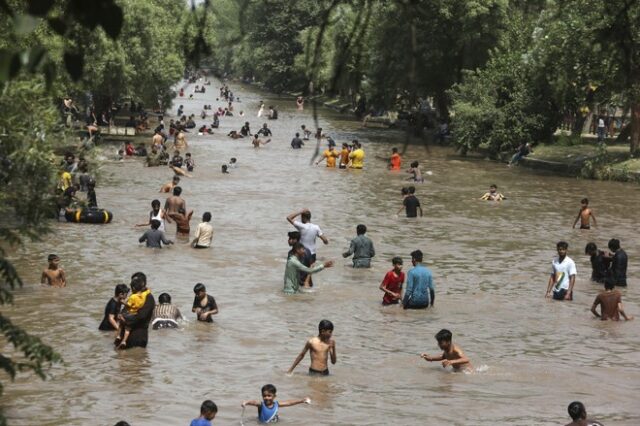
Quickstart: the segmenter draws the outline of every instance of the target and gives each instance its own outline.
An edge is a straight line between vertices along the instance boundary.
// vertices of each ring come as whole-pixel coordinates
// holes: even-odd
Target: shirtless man
[[[180,196],[182,191],[181,186],[177,186],[173,188],[173,195],[166,199],[164,208],[166,216],[170,216],[173,214],[179,213],[180,208],[186,210],[186,203],[184,199]]]
[[[310,351],[311,364],[309,370],[309,375],[315,375],[324,376],[329,375],[328,364],[328,358],[331,357],[331,363],[335,364],[337,360],[335,342],[332,336],[334,325],[328,320],[322,320],[319,324],[319,333],[317,337],[310,338],[306,343],[302,351],[295,360],[287,374],[291,374],[295,368],[304,357],[307,351]]]
[[[588,419],[585,406],[581,402],[575,401],[568,406],[568,412],[571,417],[573,421],[565,426],[603,426],[600,422]]]
[[[157,128],[154,135],[152,139],[152,146],[156,147],[156,149],[161,149],[162,145],[163,145],[164,139],[159,128]]]
[[[449,330],[443,329],[437,333],[435,337],[438,343],[438,345],[443,351],[442,355],[438,356],[431,356],[426,353],[422,353],[420,356],[427,361],[442,361],[442,367],[452,366],[454,371],[459,371],[463,370],[467,371],[471,371],[473,367],[468,359],[460,347],[452,343],[452,334]]]
[[[41,278],[41,284],[47,284],[53,287],[60,287],[58,288],[66,287],[66,276],[64,270],[59,266],[60,258],[54,254],[50,254],[48,257],[49,266],[43,272]]]
[[[255,134],[253,139],[252,142],[254,148],[259,148],[261,144],[264,145],[265,145],[271,141],[271,139],[269,139],[265,141],[263,141],[260,139],[258,134]]]
[[[589,201],[586,197],[581,200],[581,208],[573,224],[572,228],[576,228],[575,227],[579,219],[580,221],[580,229],[590,229],[591,225],[590,224],[590,219],[593,219],[594,226],[597,226],[597,222],[592,210],[588,207]]]
[[[180,180],[179,176],[175,175],[174,177],[173,175],[172,181],[166,183],[161,187],[159,192],[162,193],[167,193],[172,192],[173,188],[177,186]]]
[[[184,132],[181,130],[179,130],[176,135],[174,143],[174,149],[178,150],[182,150],[186,148],[188,148],[188,146]]]
[[[631,320],[634,316],[627,316],[625,312],[622,304],[620,291],[614,289],[615,285],[613,281],[608,278],[605,282],[605,290],[596,296],[596,297],[591,308],[591,312],[602,320],[608,320],[619,321],[621,316],[626,320]],[[601,311],[599,314],[596,309],[599,304],[601,307]]]

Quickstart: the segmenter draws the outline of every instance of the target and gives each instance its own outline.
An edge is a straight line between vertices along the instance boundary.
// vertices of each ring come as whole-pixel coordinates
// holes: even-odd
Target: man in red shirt
[[[379,288],[384,292],[382,305],[398,304],[401,298],[402,286],[406,275],[402,271],[403,260],[399,257],[395,257],[392,259],[393,269],[386,274]]]

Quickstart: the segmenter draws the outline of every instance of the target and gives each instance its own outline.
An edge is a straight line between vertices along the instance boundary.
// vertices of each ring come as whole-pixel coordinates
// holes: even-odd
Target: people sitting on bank
[[[510,167],[513,165],[517,165],[519,162],[521,160],[531,153],[533,152],[531,145],[532,144],[528,142],[524,144],[522,144],[517,148],[516,152],[512,157],[508,165]]]

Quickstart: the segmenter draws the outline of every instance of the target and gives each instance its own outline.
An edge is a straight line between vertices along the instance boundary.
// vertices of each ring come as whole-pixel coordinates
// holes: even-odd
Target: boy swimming
[[[437,333],[435,337],[438,343],[439,348],[443,350],[442,355],[436,356],[431,356],[426,353],[422,353],[420,356],[427,361],[442,361],[442,367],[452,366],[454,371],[459,371],[463,370],[468,371],[472,371],[472,366],[469,359],[465,355],[460,347],[452,343],[452,334],[449,330],[443,329]]]
[[[314,376],[325,376],[329,375],[328,364],[328,358],[331,357],[331,363],[335,364],[337,360],[335,342],[332,337],[334,327],[330,320],[322,320],[319,324],[319,333],[317,337],[313,337],[309,339],[289,370],[287,374],[291,374],[298,364],[304,357],[307,351],[310,351],[311,364],[309,368],[309,375]]]
[[[48,257],[48,266],[43,272],[41,278],[41,284],[47,284],[53,287],[60,287],[58,288],[66,287],[66,276],[64,270],[59,266],[60,258],[54,254],[50,254]]]
[[[507,198],[502,194],[497,192],[497,187],[495,184],[491,184],[493,185],[490,185],[489,192],[485,193],[480,199],[480,200],[491,201],[501,201]]]
[[[243,401],[241,405],[243,408],[248,405],[258,407],[258,421],[261,423],[274,423],[278,421],[278,412],[280,407],[287,407],[304,403],[309,404],[311,402],[309,398],[282,401],[275,401],[276,393],[276,387],[271,384],[267,384],[262,387],[261,392],[263,401],[253,400],[249,400]]]

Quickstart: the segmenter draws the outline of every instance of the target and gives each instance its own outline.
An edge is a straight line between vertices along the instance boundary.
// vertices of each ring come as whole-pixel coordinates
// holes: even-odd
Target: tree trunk
[[[632,156],[637,157],[640,153],[640,102],[635,102],[631,108],[631,131],[630,152]]]

